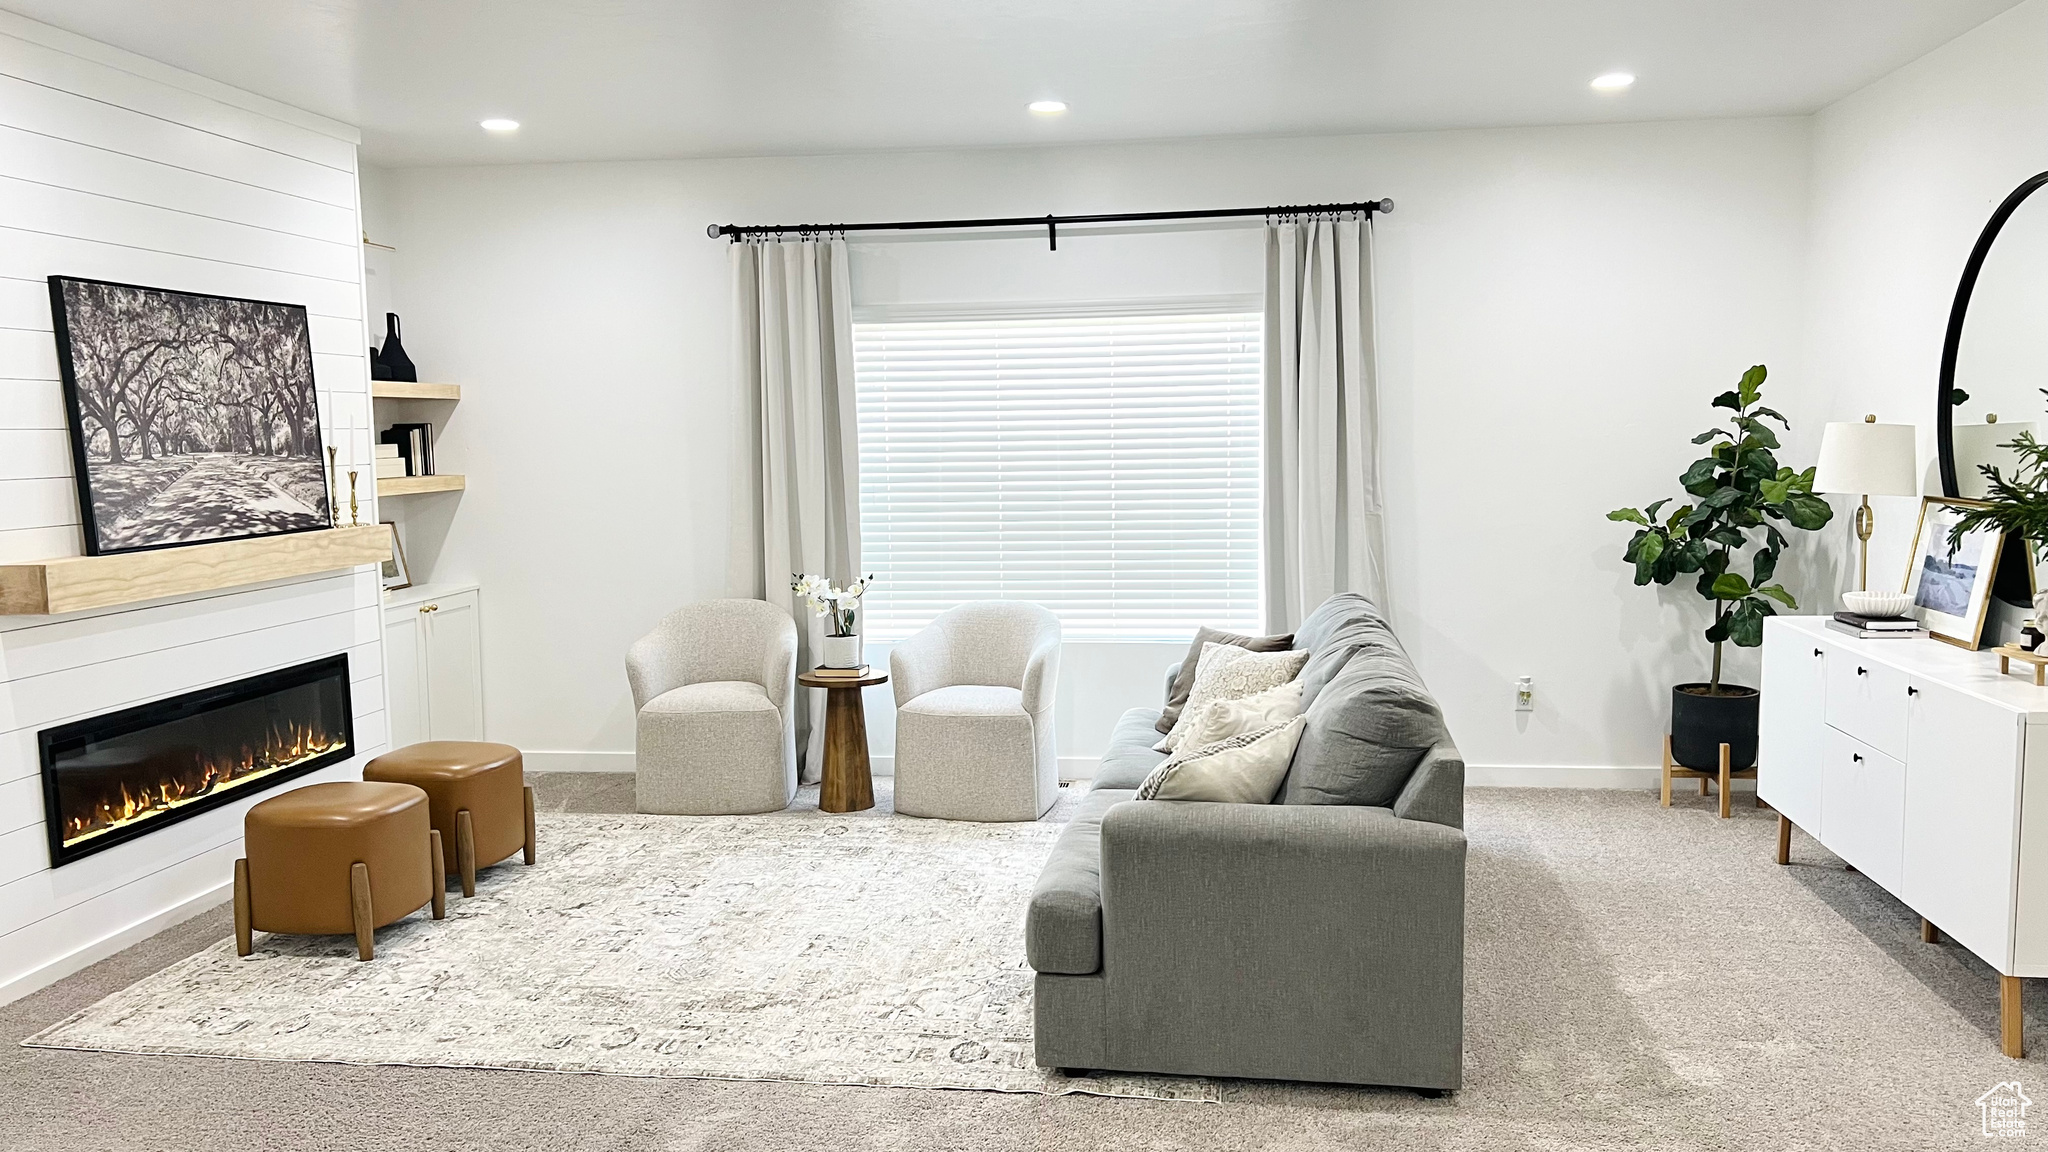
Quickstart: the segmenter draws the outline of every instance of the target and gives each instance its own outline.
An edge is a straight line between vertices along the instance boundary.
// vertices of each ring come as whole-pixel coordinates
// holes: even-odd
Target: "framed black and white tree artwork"
[[[307,310],[294,305],[55,276],[49,278],[55,335],[70,426],[86,553],[96,555],[330,528],[331,505],[313,375]]]

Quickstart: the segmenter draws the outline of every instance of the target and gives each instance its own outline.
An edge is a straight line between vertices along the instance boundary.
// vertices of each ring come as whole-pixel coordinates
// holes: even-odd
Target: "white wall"
[[[739,434],[729,386],[725,243],[705,239],[704,225],[1155,209],[1396,198],[1399,210],[1379,224],[1385,471],[1395,621],[1475,765],[1654,765],[1669,684],[1704,672],[1703,613],[1686,598],[1632,588],[1618,555],[1627,535],[1602,513],[1672,492],[1711,397],[1757,361],[1796,383],[1807,186],[1808,122],[1792,119],[827,157],[405,170],[389,176],[409,346],[427,374],[468,386],[442,445],[472,479],[466,494],[408,506],[410,554],[437,579],[479,579],[490,597],[485,621],[489,734],[533,750],[623,755],[633,743],[621,653],[664,610],[725,591],[729,446]],[[1078,706],[1063,714],[1062,753],[1087,757],[1122,706],[1155,701],[1165,644],[1096,674],[1080,652],[1064,666]],[[1511,712],[1513,678],[1536,676],[1539,710]]]
[[[1804,407],[1803,444],[1812,452],[1824,420],[1855,420],[1866,414],[1920,425],[1923,491],[1939,494],[1932,438],[1939,365],[1948,314],[1965,259],[1993,209],[2023,179],[2048,168],[2048,0],[2029,0],[1819,113],[1815,118],[1810,301],[1806,346],[1814,377]],[[1918,514],[1914,498],[1874,498],[1878,520],[1871,550],[1872,587],[1900,587]],[[1847,529],[1830,534],[1847,581],[1855,580]],[[2036,410],[2003,413],[2006,420],[2044,417]],[[2024,212],[2048,210],[2031,202]]]
[[[316,380],[326,433],[345,466],[369,456],[353,130],[0,12],[0,563],[81,554],[82,544],[45,276],[63,274],[307,304],[310,311]],[[0,1002],[33,990],[225,895],[248,801],[219,808],[56,870],[49,869],[36,733],[55,724],[342,651],[349,652],[359,750],[366,757],[386,748],[376,570],[363,569],[242,590],[61,617],[0,617]],[[305,780],[359,776],[360,757]]]

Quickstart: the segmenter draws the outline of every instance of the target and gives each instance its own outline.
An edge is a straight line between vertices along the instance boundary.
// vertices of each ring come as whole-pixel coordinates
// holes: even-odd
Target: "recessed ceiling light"
[[[1597,91],[1608,92],[1618,92],[1626,89],[1632,85],[1636,78],[1632,73],[1616,72],[1598,76],[1591,81],[1591,87]]]
[[[1032,113],[1050,115],[1063,113],[1068,110],[1068,106],[1064,101],[1050,100],[1041,100],[1029,103],[1028,108]]]
[[[521,126],[517,120],[498,118],[481,120],[480,126],[487,131],[496,132],[508,132],[516,130]]]

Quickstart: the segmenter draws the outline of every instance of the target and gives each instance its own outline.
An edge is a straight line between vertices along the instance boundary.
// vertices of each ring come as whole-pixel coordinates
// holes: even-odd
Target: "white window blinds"
[[[1067,639],[1184,639],[1202,624],[1254,633],[1259,627],[1260,393],[1262,318],[1257,311],[1163,313],[855,322],[854,330],[861,474],[862,567],[879,578],[864,607],[867,632],[881,641],[908,636],[950,606],[977,598],[1038,601],[1060,615]]]

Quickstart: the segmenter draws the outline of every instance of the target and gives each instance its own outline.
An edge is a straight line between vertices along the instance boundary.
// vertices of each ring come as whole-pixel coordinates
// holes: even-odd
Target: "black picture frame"
[[[327,466],[313,366],[308,310],[303,305],[53,274],[47,279],[86,555],[100,556],[329,529],[333,526],[332,483]],[[148,476],[129,465],[172,463]],[[146,393],[161,397],[155,410],[133,398]],[[159,504],[157,498],[190,477],[194,481]],[[132,374],[116,382],[103,378],[132,364]],[[134,436],[139,460],[126,460],[128,436]],[[174,462],[201,458],[181,472]],[[189,476],[204,465],[207,476]]]

